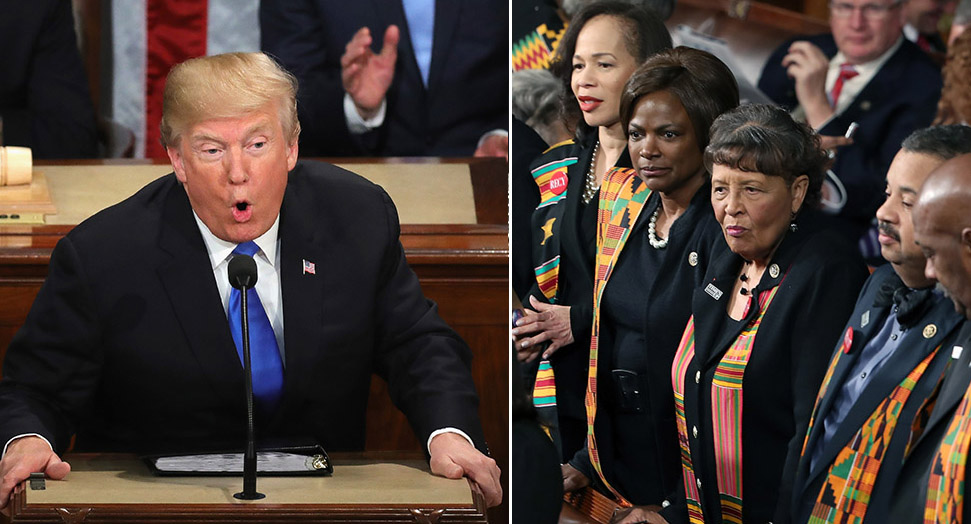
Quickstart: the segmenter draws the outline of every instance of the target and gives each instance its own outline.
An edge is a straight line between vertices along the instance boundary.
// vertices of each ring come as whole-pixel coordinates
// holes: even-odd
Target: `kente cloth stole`
[[[715,370],[711,390],[712,420],[717,482],[718,486],[722,521],[726,523],[742,524],[743,477],[742,464],[743,380],[745,369],[750,359],[756,335],[764,316],[781,285],[759,293],[759,314],[743,330],[722,358]],[[685,380],[688,367],[695,355],[694,319],[692,315],[686,327],[672,366],[672,382],[674,389],[676,416],[681,452],[683,475],[689,521],[693,524],[703,524],[705,520],[700,502],[700,495],[691,455],[684,403]]]
[[[554,376],[554,372],[548,360],[541,360],[534,383],[533,392],[533,405],[538,408],[556,407],[556,390]]]
[[[884,455],[897,424],[899,415],[918,381],[939,350],[939,345],[924,358],[894,389],[876,408],[854,437],[838,454],[831,465],[808,522],[812,524],[835,523],[861,523],[865,517],[877,475],[880,469]]]
[[[579,160],[575,155],[551,160],[535,168],[531,173],[540,191],[540,202],[535,213],[545,214],[539,220],[540,224],[532,223],[532,227],[541,229],[532,233],[543,239],[539,246],[542,253],[540,259],[544,261],[534,268],[537,283],[540,290],[550,303],[555,303],[558,288],[559,254],[559,244],[557,239],[552,239],[555,222],[562,216],[562,211],[553,205],[559,203],[567,196],[568,178],[568,168]]]
[[[805,455],[809,436],[811,432],[822,400],[826,394],[835,370],[838,366],[842,355],[847,354],[850,350],[852,346],[853,332],[852,327],[848,327],[842,339],[839,347],[831,361],[821,384],[814,407],[812,414],[810,418],[801,451],[801,455]]]
[[[594,316],[590,348],[588,375],[588,385],[585,397],[585,406],[587,421],[588,452],[590,461],[601,479],[620,505],[625,506],[631,505],[606,479],[601,466],[594,433],[594,425],[597,407],[597,389],[598,349],[600,314],[600,304],[605,286],[620,253],[651,191],[637,176],[633,169],[615,167],[608,171],[601,186],[598,213],[597,242],[594,295]]]
[[[512,51],[513,72],[525,69],[548,69],[551,60],[556,49],[566,30],[565,26],[558,29],[552,29],[544,23],[540,25],[532,32],[513,44]]]
[[[939,523],[963,523],[963,502],[965,487],[966,467],[971,436],[971,388],[969,388],[962,399],[947,429],[944,437],[932,461],[928,483],[924,514],[924,524]]]

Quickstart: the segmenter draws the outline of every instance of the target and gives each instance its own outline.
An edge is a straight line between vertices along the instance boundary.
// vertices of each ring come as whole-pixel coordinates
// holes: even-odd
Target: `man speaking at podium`
[[[0,385],[0,445],[5,445],[0,463],[0,507],[6,505],[13,487],[37,470],[62,479],[71,468],[58,457],[76,434],[75,450],[142,451],[179,448],[190,450],[216,442],[242,441],[246,425],[244,378],[238,345],[238,292],[228,284],[227,266],[234,253],[246,252],[256,259],[259,276],[249,307],[257,433],[261,437],[313,437],[328,450],[362,449],[365,438],[365,413],[371,373],[385,377],[394,403],[406,414],[420,441],[427,443],[432,473],[454,478],[466,475],[481,489],[489,506],[500,503],[499,469],[485,451],[466,344],[439,318],[435,306],[425,298],[400,246],[398,217],[392,201],[380,187],[328,163],[297,162],[299,131],[295,79],[262,53],[239,53],[192,59],[172,69],[165,88],[161,136],[175,172],[153,182],[128,199],[84,221],[58,242],[51,256],[49,274],[23,326],[8,349]]]

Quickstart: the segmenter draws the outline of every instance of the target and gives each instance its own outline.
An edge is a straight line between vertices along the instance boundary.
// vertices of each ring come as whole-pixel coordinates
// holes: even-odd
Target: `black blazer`
[[[0,24],[0,49],[4,50],[0,63],[0,116],[3,120],[3,145],[31,147],[34,158],[89,158],[97,156],[97,139],[94,110],[76,39],[71,4],[62,0],[34,0],[25,2],[3,2]]]
[[[830,231],[811,232],[809,216],[803,216],[799,231],[786,235],[772,259],[781,269],[775,279],[766,271],[753,294],[781,286],[762,320],[743,379],[742,476],[744,486],[742,520],[747,523],[781,522],[788,513],[792,484],[791,475],[799,456],[810,414],[833,347],[850,312],[867,273],[857,250]],[[701,483],[701,503],[707,523],[722,522],[717,486],[710,395],[712,379],[721,358],[739,335],[743,327],[757,316],[759,308],[753,305],[746,321],[737,323],[728,319],[725,301],[715,299],[705,291],[706,283],[693,292],[692,308],[695,326],[696,354],[686,371],[684,407],[689,436],[695,426],[699,437],[689,437],[695,474]],[[726,294],[731,292],[743,259],[727,250],[709,266],[705,281],[716,286]],[[661,513],[671,522],[686,522],[688,516],[682,499]],[[700,371],[700,382],[694,379]]]
[[[927,498],[927,488],[931,464],[958,406],[971,384],[971,322],[963,321],[953,343],[949,343],[940,349],[950,357],[954,346],[960,346],[964,348],[959,358],[951,361],[940,385],[938,396],[924,430],[916,441],[912,444],[894,488],[890,522],[920,524],[924,522],[924,505]],[[965,517],[971,514],[971,502],[965,489],[963,511]]]
[[[940,70],[918,46],[904,39],[897,51],[892,55],[843,113],[836,115],[818,131],[822,135],[842,136],[852,121],[860,125],[852,145],[839,148],[832,169],[846,187],[849,198],[839,215],[853,227],[846,228],[846,234],[855,243],[870,222],[876,210],[884,201],[885,174],[903,139],[915,130],[929,125],[934,117],[942,85]],[[793,40],[779,46],[766,62],[757,86],[774,101],[790,111],[798,106],[794,79],[790,78],[782,66],[782,60]],[[818,46],[829,59],[839,52],[831,33],[796,39],[808,41]]]
[[[881,328],[892,306],[873,306],[874,299],[884,282],[895,274],[890,264],[876,269],[863,287],[855,308],[843,332],[853,329],[851,347],[841,357],[814,414],[814,423],[798,466],[793,491],[793,522],[807,522],[831,466],[837,455],[854,437],[880,403],[885,400],[902,380],[934,349],[955,332],[962,319],[954,310],[950,300],[940,297],[928,312],[907,331],[897,351],[881,368],[861,394],[821,453],[816,469],[811,469],[812,455],[824,433],[824,421],[864,347]],[[925,370],[898,416],[898,423],[887,446],[867,508],[865,522],[883,523],[887,521],[893,486],[899,472],[911,428],[910,423],[918,409],[935,387],[950,356],[949,347],[943,347]],[[937,328],[930,338],[925,338],[924,327],[932,324]],[[840,351],[841,343],[837,343],[836,351]]]
[[[471,156],[481,135],[495,129],[508,129],[508,3],[498,0],[435,1],[434,35],[428,87],[424,86],[412,46],[401,1],[365,0],[274,0],[260,2],[261,48],[277,58],[299,79],[298,108],[302,129],[300,144],[303,156],[351,156],[365,154],[388,156]],[[393,81],[386,96],[388,106],[384,123],[379,129],[354,137],[348,132],[344,115],[340,60],[347,44],[360,27],[368,27],[372,36],[374,53],[380,52],[386,27],[397,24],[401,34]]]
[[[601,324],[598,354],[598,406],[595,429],[599,457],[608,482],[632,503],[644,505],[660,503],[680,490],[680,455],[675,418],[674,400],[670,377],[672,362],[685,325],[691,313],[691,291],[702,283],[707,269],[714,258],[727,249],[720,227],[714,217],[710,201],[710,188],[706,183],[693,197],[690,207],[672,224],[665,257],[661,265],[637,268],[648,275],[648,288],[642,288],[623,278],[624,266],[646,245],[649,218],[660,204],[660,195],[652,194],[639,213],[628,240],[617,255],[617,262],[605,287],[604,293],[628,294],[631,302],[641,301],[646,343],[644,348],[647,370],[637,370],[638,400],[628,399],[637,408],[620,408],[617,399],[619,393],[612,374],[616,355],[614,338],[607,328],[605,309],[601,303]],[[570,462],[581,468],[597,485],[601,482],[589,462],[586,448]]]
[[[77,226],[57,244],[51,259],[50,272],[24,324],[9,347],[0,384],[0,442],[29,431],[44,435],[62,452],[77,431],[77,449],[135,450],[198,446],[202,443],[238,440],[245,434],[243,372],[215,283],[208,254],[184,191],[171,173]],[[435,429],[450,426],[464,430],[484,449],[469,365],[470,350],[438,316],[435,305],[423,297],[398,240],[399,227],[394,204],[381,188],[347,171],[324,163],[300,162],[290,174],[280,218],[280,270],[285,330],[285,381],[281,404],[272,420],[258,420],[260,436],[311,436],[329,449],[362,449],[365,438],[365,411],[372,371],[387,379],[393,401],[407,415],[421,443]],[[316,264],[315,275],[302,272],[304,259]]]

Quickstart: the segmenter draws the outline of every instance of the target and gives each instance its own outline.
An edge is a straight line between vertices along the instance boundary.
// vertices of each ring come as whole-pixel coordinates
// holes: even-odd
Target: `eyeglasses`
[[[874,4],[855,5],[855,4],[840,2],[831,2],[829,6],[832,16],[836,18],[849,18],[858,8],[864,19],[871,21],[877,21],[885,19],[889,16],[889,12],[893,9],[900,6],[901,2],[897,1],[888,5]]]

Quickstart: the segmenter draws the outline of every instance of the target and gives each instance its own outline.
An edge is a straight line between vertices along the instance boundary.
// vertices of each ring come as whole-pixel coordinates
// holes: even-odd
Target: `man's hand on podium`
[[[502,491],[500,483],[500,471],[495,461],[481,453],[464,438],[456,433],[442,433],[434,437],[429,444],[429,451],[431,456],[430,465],[432,473],[443,477],[455,479],[465,476],[474,482],[483,493],[487,505],[491,507],[499,505],[502,499]]]
[[[62,480],[70,471],[70,465],[66,462],[61,461],[57,454],[52,451],[50,445],[41,438],[34,436],[27,436],[13,441],[9,445],[3,458],[0,462],[0,509],[5,508],[15,487],[27,479],[32,472],[44,472],[49,479]]]

